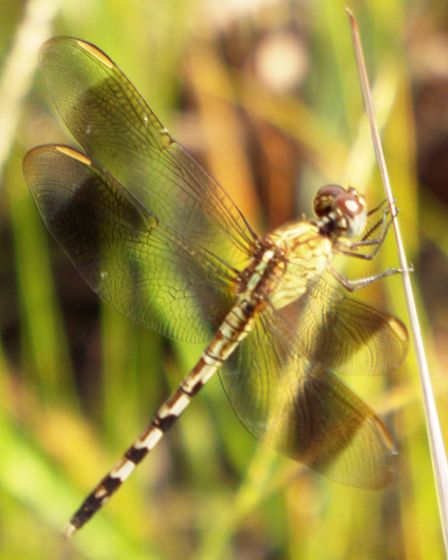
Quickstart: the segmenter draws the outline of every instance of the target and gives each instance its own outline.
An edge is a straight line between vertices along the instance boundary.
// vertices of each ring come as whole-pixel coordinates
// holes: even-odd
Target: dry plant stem
[[[375,120],[372,98],[356,19],[350,10],[346,9],[350,22],[355,53],[361,85],[365,109],[367,113],[375,152],[391,214],[398,250],[406,300],[422,389],[425,414],[426,420],[440,513],[442,533],[446,552],[448,552],[448,467],[445,448],[428,367],[424,346],[409,274],[409,266],[407,262],[393,200],[392,192],[385,160],[378,129]]]
[[[0,128],[1,132],[0,139],[0,174],[1,174],[13,142],[16,129],[20,116],[21,104],[29,89],[36,66],[38,48],[50,33],[50,25],[58,10],[61,0],[29,0],[26,5],[23,18],[13,42],[11,50],[6,60],[0,80]]]

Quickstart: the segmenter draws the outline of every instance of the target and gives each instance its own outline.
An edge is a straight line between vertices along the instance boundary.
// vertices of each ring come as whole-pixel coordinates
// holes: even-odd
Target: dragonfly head
[[[330,184],[322,187],[318,190],[314,199],[314,210],[319,219],[317,223],[322,234],[337,237],[345,237],[352,238],[360,236],[365,227],[367,219],[366,202],[364,197],[358,193],[354,187],[349,187],[346,189],[339,185],[334,184]]]

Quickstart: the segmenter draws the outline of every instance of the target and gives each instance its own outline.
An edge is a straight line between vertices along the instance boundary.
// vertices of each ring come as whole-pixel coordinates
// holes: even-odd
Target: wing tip
[[[395,317],[391,316],[388,321],[390,327],[395,334],[403,343],[407,343],[408,339],[408,334],[407,330],[405,326],[400,320]]]
[[[91,167],[93,163],[91,159],[81,152],[75,149],[65,145],[48,144],[46,145],[36,146],[28,151],[23,158],[22,163],[22,170],[25,177],[27,177],[31,168],[36,162],[39,157],[43,157],[50,154],[56,155],[61,154],[64,156],[76,161],[81,164],[87,167]]]
[[[88,53],[96,59],[102,64],[111,69],[115,66],[112,60],[100,49],[93,44],[87,41],[73,37],[67,36],[57,36],[47,39],[41,46],[39,52],[39,61],[42,63],[47,53],[53,48],[58,47],[62,44],[74,46]]]

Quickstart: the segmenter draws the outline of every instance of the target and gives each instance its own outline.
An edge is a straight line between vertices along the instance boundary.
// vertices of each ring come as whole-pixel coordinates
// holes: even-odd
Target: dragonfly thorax
[[[302,220],[280,227],[265,238],[266,245],[273,248],[273,259],[277,259],[278,265],[271,268],[274,280],[265,284],[270,288],[269,301],[277,308],[282,308],[302,296],[314,280],[328,269],[334,254],[335,245],[340,243],[341,238],[351,238],[359,236],[365,228],[367,216],[365,199],[352,186],[346,189],[338,185],[325,185],[318,190],[314,200],[314,209],[318,219],[314,221]]]
[[[328,237],[320,233],[318,225],[304,220],[282,226],[266,236],[262,241],[259,249],[247,267],[240,273],[238,285],[238,296],[241,301],[252,302],[256,307],[258,302],[268,301],[277,309],[284,307],[304,294],[311,282],[326,270],[332,259],[332,242]]]
[[[304,294],[312,281],[326,270],[331,262],[333,256],[331,240],[320,233],[318,225],[307,220],[303,220],[283,226],[269,234],[267,238],[283,255],[284,263],[281,276],[278,276],[276,284],[270,295],[270,301],[277,308],[284,307]]]

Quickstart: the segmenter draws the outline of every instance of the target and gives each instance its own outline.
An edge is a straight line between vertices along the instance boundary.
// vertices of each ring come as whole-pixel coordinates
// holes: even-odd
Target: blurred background
[[[388,488],[372,493],[331,482],[259,447],[234,416],[218,380],[214,378],[173,430],[111,502],[68,544],[60,537],[63,526],[88,491],[113,464],[192,365],[202,348],[175,343],[139,328],[105,306],[88,289],[60,247],[48,235],[25,186],[20,165],[25,152],[37,144],[72,141],[51,106],[36,69],[38,46],[51,35],[72,35],[91,41],[108,53],[134,83],[173,135],[216,177],[260,233],[310,211],[313,194],[322,183],[333,182],[356,185],[374,206],[383,196],[361,100],[344,1],[336,0],[126,0],[33,0],[0,0],[0,238],[0,559],[245,559],[442,559],[444,555],[418,379],[412,349],[405,365],[386,379],[348,379],[349,384],[389,423],[401,450],[397,478]],[[358,17],[387,159],[420,308],[443,427],[447,423],[448,245],[448,8],[445,2],[420,0],[354,1],[349,4]],[[362,291],[357,297],[406,319],[400,278],[392,278]],[[350,264],[349,277],[364,276],[398,264],[391,238],[373,264]]]

